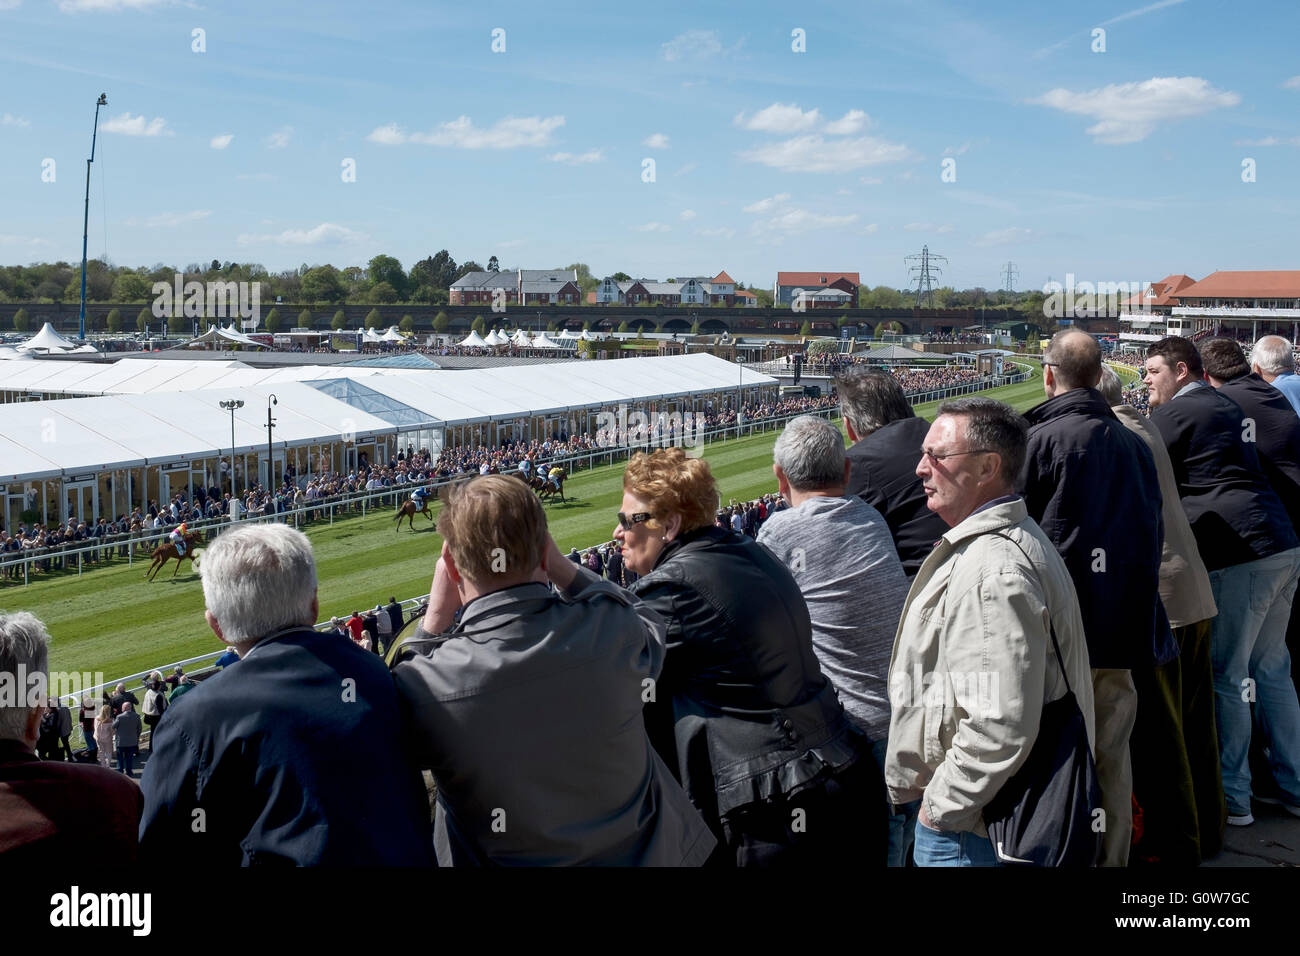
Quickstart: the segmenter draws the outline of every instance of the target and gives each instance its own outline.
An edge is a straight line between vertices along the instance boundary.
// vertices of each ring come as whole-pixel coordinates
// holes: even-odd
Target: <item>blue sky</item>
[[[79,259],[85,165],[96,96],[107,91],[92,184],[90,254],[128,265],[234,259],[283,270],[304,263],[360,264],[383,252],[410,264],[445,247],[457,258],[537,269],[585,260],[597,276],[620,270],[653,278],[727,270],[735,279],[770,289],[776,270],[858,270],[866,284],[906,285],[904,256],[926,245],[949,259],[944,283],[997,288],[1003,263],[1017,263],[1020,289],[1073,275],[1091,281],[1148,281],[1176,271],[1200,277],[1216,269],[1300,269],[1294,240],[1300,220],[1300,4],[1214,0],[1042,2],[658,3],[183,3],[152,0],[0,0],[0,264]],[[1242,162],[1255,160],[1255,182],[1242,182]],[[1105,29],[1105,52],[1094,52],[1093,28]],[[55,159],[55,182],[40,178],[46,158]],[[355,182],[342,181],[344,160],[355,161]],[[194,52],[194,29],[203,29],[206,52]],[[654,159],[654,182],[642,181],[645,159]],[[492,52],[496,28],[504,30],[504,52]],[[957,179],[942,181],[945,158]]]

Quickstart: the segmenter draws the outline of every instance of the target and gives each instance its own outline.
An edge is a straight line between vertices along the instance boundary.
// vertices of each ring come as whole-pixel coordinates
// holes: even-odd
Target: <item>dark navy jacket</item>
[[[1154,409],[1151,418],[1168,447],[1182,502],[1206,568],[1213,571],[1258,560],[1298,546],[1297,538],[1281,500],[1263,475],[1256,443],[1243,440],[1245,413],[1231,398],[1204,384]]]
[[[1232,399],[1254,423],[1255,443],[1263,473],[1285,506],[1294,529],[1300,529],[1300,417],[1284,394],[1255,374],[1248,374],[1224,383],[1218,392]]]
[[[349,640],[305,629],[293,629],[265,638],[234,667],[206,680],[169,707],[154,733],[151,755],[141,779],[146,803],[140,827],[141,858],[157,850],[187,866],[275,865],[419,866],[432,864],[432,837],[427,796],[419,772],[403,758],[397,692],[383,661]]]
[[[1158,590],[1163,541],[1162,497],[1153,455],[1144,443],[1118,419],[1098,390],[1073,389],[1029,409],[1024,415],[1030,425],[1022,484],[1028,512],[1057,548],[1075,584],[1092,668],[1127,669],[1164,664],[1178,654]]]
[[[913,578],[936,543],[949,529],[946,523],[928,507],[921,480],[914,472],[921,458],[921,448],[931,423],[914,416],[891,422],[855,443],[846,453],[852,467],[845,494],[857,495],[881,513],[888,525],[905,572],[909,580]]]

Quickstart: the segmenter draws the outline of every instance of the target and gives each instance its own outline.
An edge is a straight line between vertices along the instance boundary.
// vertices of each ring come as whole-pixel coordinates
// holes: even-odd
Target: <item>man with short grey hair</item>
[[[850,468],[839,428],[817,416],[801,416],[790,421],[775,444],[773,471],[791,508],[769,515],[756,538],[790,569],[809,608],[814,650],[850,718],[873,741],[873,752],[882,771],[890,717],[887,682],[890,652],[909,585],[887,525],[878,511],[859,497],[844,493]],[[906,813],[891,818],[889,864],[902,866],[908,840]]]
[[[1280,391],[1287,399],[1295,410],[1300,414],[1300,376],[1295,375],[1295,361],[1292,343],[1280,335],[1263,336],[1255,344],[1250,354],[1251,371]]]
[[[0,684],[11,690],[0,694],[0,866],[18,872],[16,867],[28,863],[49,865],[49,861],[71,855],[129,863],[136,861],[136,832],[143,802],[138,786],[106,768],[37,759],[34,752],[47,696],[49,635],[41,621],[28,612],[0,613]]]
[[[1065,563],[1014,490],[1026,455],[1026,421],[1007,406],[984,397],[945,402],[926,436],[917,468],[930,507],[950,528],[923,563],[908,594],[890,662],[891,721],[885,773],[891,801],[897,806],[920,801],[914,856],[917,866],[990,866],[999,864],[1002,852],[989,840],[982,812],[1028,758],[1038,736],[1043,705],[1074,691],[1092,745],[1095,739],[1093,696],[1086,641],[1077,596]],[[1059,644],[1061,664],[1053,650],[1053,635]]]
[[[210,628],[240,655],[240,668],[224,669],[178,700],[159,724],[141,783],[147,801],[140,830],[140,847],[183,856],[189,864],[227,866],[273,863],[373,866],[428,865],[432,859],[427,797],[419,772],[403,758],[397,693],[382,662],[356,645],[313,630],[318,612],[316,568],[309,541],[301,532],[279,523],[232,528],[207,548],[200,571]]]

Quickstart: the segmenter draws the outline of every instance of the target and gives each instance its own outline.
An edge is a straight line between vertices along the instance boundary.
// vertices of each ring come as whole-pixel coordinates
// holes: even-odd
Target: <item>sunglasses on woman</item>
[[[618,522],[621,528],[625,531],[632,530],[633,526],[638,523],[647,521],[653,516],[649,513],[637,513],[629,516],[622,512],[618,512]]]

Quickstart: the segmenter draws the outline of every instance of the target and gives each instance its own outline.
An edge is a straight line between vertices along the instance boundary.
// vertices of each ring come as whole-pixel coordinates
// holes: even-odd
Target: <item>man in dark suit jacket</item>
[[[312,630],[318,611],[315,565],[307,537],[282,523],[242,527],[225,532],[206,550],[201,574],[210,628],[240,654],[240,667],[221,671],[178,700],[159,724],[141,782],[146,802],[139,835],[142,851],[178,852],[188,865],[225,867],[264,864],[371,866],[420,866],[433,862],[427,797],[420,774],[402,755],[397,693],[381,660],[352,643]]]
[[[852,467],[845,493],[858,496],[878,510],[886,520],[907,578],[913,578],[937,541],[948,531],[948,526],[928,506],[921,480],[915,471],[921,457],[921,447],[930,426],[925,420],[916,417],[894,375],[853,365],[835,380],[850,441],[854,443],[846,453]]]
[[[1095,754],[1106,817],[1102,866],[1127,866],[1132,834],[1131,796],[1134,783],[1128,745],[1139,707],[1133,671],[1150,669],[1176,658],[1178,650],[1158,593],[1163,537],[1160,491],[1154,458],[1144,443],[1120,422],[1096,388],[1102,371],[1100,346],[1091,335],[1073,329],[1055,335],[1044,355],[1043,374],[1048,400],[1026,411],[1028,445],[1021,483],[1027,510],[1055,546],[1066,564],[1078,595],[1091,666],[1095,715]]]
[[[1203,381],[1203,362],[1189,338],[1171,335],[1148,349],[1146,379],[1153,408],[1151,419],[1168,448],[1182,502],[1210,579],[1218,614],[1212,624],[1212,651],[1220,750],[1229,826],[1251,825],[1251,776],[1247,756],[1251,733],[1251,698],[1269,738],[1274,776],[1284,802],[1300,816],[1300,706],[1286,661],[1285,632],[1300,570],[1300,544],[1282,502],[1265,477],[1247,416],[1239,405]]]
[[[43,711],[43,686],[32,686],[33,678],[44,678],[47,672],[49,636],[41,622],[28,612],[0,613],[0,674],[19,696],[19,700],[0,703],[0,869],[17,874],[24,865],[50,865],[53,860],[76,857],[130,864],[136,862],[136,833],[143,802],[138,786],[120,775],[98,766],[39,760],[34,751]]]

